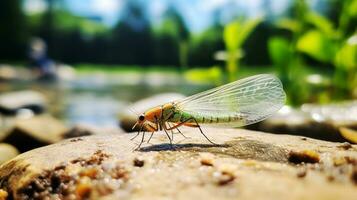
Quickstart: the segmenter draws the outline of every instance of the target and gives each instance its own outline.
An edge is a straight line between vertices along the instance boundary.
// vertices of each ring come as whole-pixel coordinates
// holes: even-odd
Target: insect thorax
[[[170,104],[170,106],[165,106],[163,109],[163,117],[165,121],[172,122],[180,122],[180,119],[182,115],[182,111],[178,110],[174,104]]]

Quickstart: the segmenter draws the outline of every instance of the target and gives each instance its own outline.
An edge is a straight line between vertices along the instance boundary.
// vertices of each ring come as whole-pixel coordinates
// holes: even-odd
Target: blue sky
[[[215,10],[219,9],[223,10],[223,21],[238,13],[243,13],[250,16],[264,15],[266,10],[263,4],[263,0],[149,0],[137,0],[147,8],[151,20],[155,22],[160,20],[162,15],[169,5],[176,7],[182,14],[189,28],[193,31],[200,31],[209,26],[212,22],[213,17],[212,17]],[[72,12],[80,16],[96,16],[101,18],[106,25],[111,26],[116,23],[125,4],[126,0],[62,0],[67,8]],[[40,12],[46,9],[47,6],[43,0],[25,0],[24,9],[30,13]],[[287,6],[290,0],[270,0],[270,6],[274,14],[281,14]]]

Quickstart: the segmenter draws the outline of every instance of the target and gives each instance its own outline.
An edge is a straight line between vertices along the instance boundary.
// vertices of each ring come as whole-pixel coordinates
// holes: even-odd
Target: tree
[[[113,30],[112,40],[110,61],[123,64],[131,64],[148,65],[152,63],[152,39],[150,22],[148,20],[143,6],[142,6],[136,1],[127,1],[127,2],[120,20]]]
[[[27,33],[25,18],[21,10],[21,0],[1,0],[0,3],[0,59],[23,59],[26,54],[26,44],[28,37],[28,31]]]

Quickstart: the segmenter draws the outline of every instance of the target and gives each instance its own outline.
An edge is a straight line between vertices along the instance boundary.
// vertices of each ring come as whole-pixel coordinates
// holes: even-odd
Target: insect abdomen
[[[208,116],[194,116],[197,121],[197,122],[202,123],[208,124],[215,123],[224,123],[237,122],[242,120],[242,117],[240,116],[226,116],[222,117]]]
[[[195,122],[194,119],[198,122],[196,123],[209,124],[224,123],[237,122],[242,120],[243,119],[242,116],[234,115],[236,116],[227,116],[221,117],[213,116],[204,116],[202,115],[198,116],[192,115],[188,113],[180,111],[175,111],[173,115],[167,120],[174,123],[185,122]]]

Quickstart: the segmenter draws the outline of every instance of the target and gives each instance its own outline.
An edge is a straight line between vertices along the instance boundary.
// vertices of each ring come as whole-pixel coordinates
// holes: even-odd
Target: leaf
[[[288,30],[295,33],[296,32],[300,32],[301,28],[301,23],[299,21],[287,18],[283,18],[279,20],[278,20],[276,24],[277,27]]]
[[[273,63],[280,66],[284,65],[288,65],[289,61],[291,57],[291,53],[288,40],[285,39],[281,37],[274,37],[269,39],[268,44],[269,54],[271,59]]]
[[[256,18],[245,21],[241,27],[240,34],[239,32],[238,38],[239,46],[240,46],[245,42],[248,37],[253,31],[260,22],[261,24],[262,19],[263,18],[260,17]]]
[[[322,32],[326,34],[330,37],[335,37],[336,33],[335,33],[333,25],[331,21],[327,18],[315,12],[310,12],[305,16],[306,21],[310,23],[320,30]]]
[[[255,28],[262,20],[263,19],[259,17],[257,18],[251,19],[244,22],[242,21],[235,21],[230,23],[225,26],[223,34],[223,38],[227,48],[230,51],[235,51],[239,49],[243,44],[251,33]]]
[[[310,56],[319,61],[325,62],[329,62],[334,58],[336,46],[328,37],[320,31],[316,30],[311,30],[306,33],[298,39],[297,44],[297,49],[300,51],[305,53]]]
[[[342,68],[346,70],[356,69],[357,67],[357,45],[353,45],[346,43],[338,50],[337,54],[336,52],[335,62],[336,66]]]
[[[223,35],[225,44],[229,51],[230,50],[235,50],[239,48],[239,42],[238,37],[240,30],[241,23],[237,21],[230,23],[229,24],[225,26]]]
[[[348,13],[350,16],[351,17],[356,17],[357,15],[357,11],[356,13],[357,9],[357,0],[353,0],[349,2],[350,4],[348,6]]]

